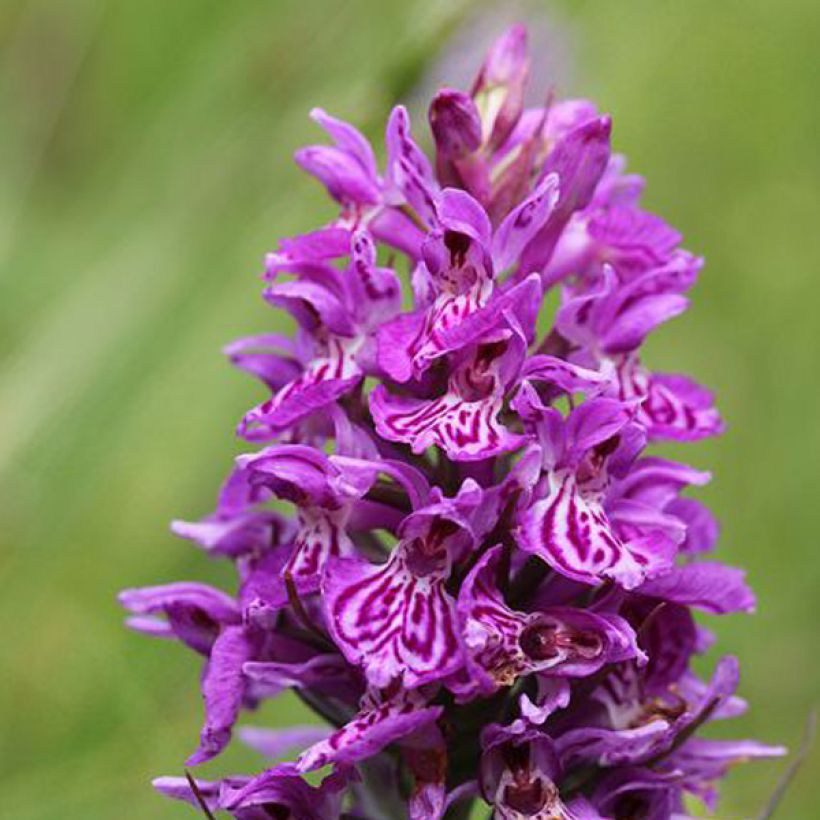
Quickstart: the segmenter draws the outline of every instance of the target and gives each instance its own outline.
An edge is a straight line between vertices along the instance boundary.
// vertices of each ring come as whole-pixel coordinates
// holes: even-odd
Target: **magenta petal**
[[[254,646],[244,627],[226,627],[220,634],[215,643],[208,662],[202,684],[203,697],[205,702],[206,717],[201,736],[199,748],[187,761],[187,765],[197,765],[213,758],[223,750],[230,740],[233,726],[239,714],[245,691],[245,679],[242,670],[243,664],[251,658]]]
[[[528,358],[524,363],[521,378],[537,382],[544,382],[555,386],[566,393],[584,392],[591,396],[603,390],[609,382],[609,377],[603,373],[578,366],[554,356],[538,354]]]
[[[336,359],[315,359],[300,377],[284,387],[270,399],[247,413],[238,426],[238,434],[249,441],[267,441],[283,433],[299,421],[328,406],[347,393],[362,379],[357,365],[341,355]]]
[[[366,173],[359,163],[346,152],[335,147],[320,145],[314,145],[298,149],[294,155],[295,161],[303,170],[317,178],[326,188],[328,192],[333,198],[342,203],[349,202],[364,204],[375,204],[379,198],[379,192],[375,183]]]
[[[355,700],[361,692],[361,683],[358,677],[341,656],[329,653],[315,655],[304,661],[298,662],[294,659],[290,659],[286,662],[276,661],[261,661],[244,663],[243,672],[249,680],[268,691],[274,691],[289,688],[306,688],[344,701]]]
[[[326,739],[314,744],[301,755],[297,764],[299,770],[305,772],[320,768],[332,762],[350,764],[371,757],[388,745],[404,738],[436,720],[442,712],[441,706],[425,706],[421,700],[411,697],[401,696],[393,700],[388,700],[381,703],[369,703],[349,722]]]
[[[415,567],[423,558],[415,554],[415,542],[405,542],[396,548],[387,564],[376,566],[355,560],[331,559],[322,580],[322,593],[327,620],[337,644],[350,662],[363,668],[365,675],[374,686],[383,687],[400,677],[406,687],[411,688],[446,677],[461,665],[455,631],[455,606],[444,587],[446,568],[438,559]]]
[[[600,503],[591,497],[585,497],[569,473],[553,477],[549,495],[532,506],[524,519],[518,539],[521,548],[540,557],[561,574],[586,584],[598,585],[608,578],[628,589],[636,588],[649,575],[668,565],[668,556],[663,553],[659,555],[642,543],[632,548],[617,537]]]
[[[481,126],[479,113],[472,99],[465,93],[450,89],[443,89],[436,94],[429,107],[428,117],[439,154],[448,158],[458,158],[477,150],[481,141]]]
[[[268,757],[276,758],[282,757],[295,749],[302,749],[306,746],[319,742],[327,738],[331,731],[330,727],[316,726],[297,726],[284,729],[271,729],[256,727],[243,727],[239,729],[238,736],[247,746]]]
[[[648,581],[641,588],[641,592],[651,596],[681,604],[695,607],[714,614],[754,611],[756,604],[754,595],[746,584],[744,571],[716,563],[703,562],[682,565]]]
[[[322,109],[317,107],[310,112],[311,118],[325,130],[340,150],[344,151],[360,165],[364,173],[371,179],[375,179],[377,175],[376,160],[371,146],[367,139],[352,125],[330,115]]]
[[[391,113],[386,130],[388,199],[396,205],[403,200],[407,202],[427,224],[434,225],[435,213],[435,198],[438,188],[429,161],[413,139],[410,130],[410,121],[406,108],[397,105]]]
[[[482,460],[513,449],[523,444],[523,437],[509,432],[497,420],[503,402],[499,395],[468,402],[452,392],[432,401],[391,396],[380,386],[370,395],[371,408],[379,435],[388,440],[409,443],[414,452],[419,453],[434,445],[442,448],[451,459],[458,461]]]
[[[220,590],[203,584],[193,583],[174,583],[165,585],[124,590],[119,594],[118,599],[122,606],[137,617],[129,619],[128,623],[131,628],[153,636],[167,638],[175,637],[201,654],[208,655],[222,626],[238,624],[241,620],[241,613],[235,600]],[[158,616],[164,616],[167,622]]]
[[[272,390],[278,390],[290,381],[298,377],[302,370],[301,354],[296,345],[290,340],[277,334],[263,334],[237,340],[224,348],[224,352],[235,366],[259,378]]]
[[[502,271],[511,266],[531,239],[535,236],[553,212],[559,197],[559,180],[557,174],[549,174],[538,184],[532,194],[506,216],[496,231],[493,242],[493,259],[497,271]]]
[[[719,524],[706,506],[701,502],[694,499],[682,498],[674,500],[668,507],[666,511],[680,519],[686,529],[685,539],[680,546],[681,552],[690,554],[708,552],[713,549],[718,538],[719,532]]]
[[[425,325],[425,315],[420,312],[405,314],[401,314],[392,321],[381,326],[377,332],[378,348],[378,362],[381,367],[391,378],[400,383],[408,382],[414,376],[414,362],[413,347]]]
[[[172,799],[188,803],[196,809],[200,809],[200,803],[186,777],[159,777],[152,780],[152,785],[155,790],[164,796]],[[200,796],[210,811],[215,812],[220,808],[219,801],[220,791],[222,783],[203,780],[196,778],[195,782]],[[248,782],[249,778],[234,778],[234,786],[240,787]]]
[[[683,441],[697,440],[722,433],[724,428],[723,422],[714,404],[714,399],[712,393],[684,376],[667,374],[651,374],[647,396],[641,407],[641,419],[647,419],[649,435],[653,438],[669,439]]]

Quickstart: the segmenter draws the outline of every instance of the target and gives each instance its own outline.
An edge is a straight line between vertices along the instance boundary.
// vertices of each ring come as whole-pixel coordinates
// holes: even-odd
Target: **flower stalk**
[[[536,109],[523,104],[529,68],[525,29],[516,25],[491,48],[470,93],[444,88],[432,101],[428,116],[437,155],[430,161],[415,141],[406,109],[398,105],[388,117],[384,172],[367,140],[352,126],[316,108],[311,115],[331,141],[298,150],[296,160],[340,205],[337,219],[309,233],[283,240],[265,262],[263,299],[296,320],[294,338],[271,333],[240,339],[225,350],[234,365],[261,380],[266,396],[239,421],[238,434],[254,449],[237,458],[211,514],[196,522],[174,522],[174,532],[235,565],[238,580],[231,594],[194,581],[126,591],[120,595],[135,630],[180,641],[202,656],[205,721],[189,767],[217,757],[232,739],[239,719],[263,701],[291,688],[328,726],[244,731],[248,741],[277,761],[296,744],[301,753],[258,773],[215,781],[159,777],[155,788],[212,816],[222,810],[241,820],[275,817],[320,820],[409,816],[413,820],[468,817],[476,800],[483,800],[498,819],[672,818],[692,795],[714,809],[718,781],[736,761],[784,752],[753,741],[710,741],[697,736],[702,724],[740,714],[737,660],[722,656],[707,682],[694,675],[692,663],[713,641],[692,613],[749,612],[756,603],[741,571],[710,560],[718,527],[707,507],[684,494],[711,476],[656,453],[661,442],[693,442],[723,431],[711,393],[686,376],[653,371],[641,357],[645,338],[685,310],[703,261],[680,247],[681,235],[639,204],[643,183],[610,148],[611,121],[586,100],[556,100]],[[559,292],[555,316],[542,316],[549,292]],[[288,505],[290,516],[273,510],[274,500]]]

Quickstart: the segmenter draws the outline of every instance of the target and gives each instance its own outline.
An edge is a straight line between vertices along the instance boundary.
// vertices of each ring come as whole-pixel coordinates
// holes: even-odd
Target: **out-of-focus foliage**
[[[114,596],[120,587],[188,577],[227,582],[223,569],[166,533],[168,519],[204,514],[238,445],[229,433],[240,413],[260,396],[256,384],[227,369],[218,348],[237,335],[274,328],[277,319],[257,298],[259,259],[278,237],[313,225],[326,207],[317,186],[288,161],[293,148],[317,136],[305,114],[319,104],[371,131],[397,95],[409,94],[463,7],[435,2],[280,0],[228,3],[211,0],[5,0],[0,10],[0,535],[0,758],[2,762],[0,816],[18,819],[180,817],[186,809],[161,801],[146,784],[152,775],[176,772],[194,745],[201,711],[193,693],[197,664],[190,654],[122,631]],[[816,62],[820,7],[808,0],[659,3],[561,2],[530,6],[573,45],[572,85],[559,91],[593,97],[615,116],[614,143],[649,180],[647,203],[685,231],[689,248],[708,257],[692,310],[653,342],[657,360],[692,372],[717,389],[730,429],[725,438],[695,447],[697,466],[713,466],[716,483],[705,491],[724,524],[722,558],[748,567],[760,599],[759,614],[718,623],[723,644],[744,662],[743,692],[755,706],[735,732],[796,746],[804,717],[820,683],[817,637],[820,571],[815,521],[820,433],[817,192],[820,188]],[[721,817],[751,816],[766,801],[783,763],[749,766],[729,779]],[[810,818],[817,814],[816,784],[807,775],[789,790],[781,817]],[[291,699],[263,710],[259,722],[290,722],[303,714]],[[252,753],[234,749],[205,772],[250,768]]]

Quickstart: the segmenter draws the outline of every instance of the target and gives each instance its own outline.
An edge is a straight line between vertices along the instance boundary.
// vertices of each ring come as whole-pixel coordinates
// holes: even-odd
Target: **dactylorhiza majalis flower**
[[[710,392],[686,376],[649,370],[640,353],[646,336],[685,310],[702,261],[679,247],[680,234],[639,205],[643,184],[610,149],[610,119],[585,100],[551,101],[542,109],[523,106],[528,67],[525,30],[514,26],[493,45],[469,93],[443,88],[428,108],[436,159],[430,161],[414,140],[407,111],[398,105],[388,117],[383,172],[368,141],[352,126],[318,109],[311,114],[330,142],[300,149],[295,159],[339,204],[338,219],[312,232],[284,240],[266,259],[264,299],[296,320],[294,338],[268,333],[239,340],[226,349],[231,362],[259,379],[268,395],[239,422],[238,435],[262,449],[238,457],[211,514],[196,522],[174,522],[174,532],[236,565],[237,585],[230,593],[193,581],[129,590],[120,595],[135,630],[182,642],[203,657],[204,727],[188,766],[210,760],[228,745],[240,715],[289,688],[323,718],[325,726],[237,729],[240,738],[277,761],[298,749],[296,757],[257,774],[210,781],[163,776],[154,786],[173,798],[242,818],[465,818],[475,800],[487,801],[497,818],[666,818],[683,815],[685,794],[715,806],[717,784],[732,763],[784,751],[752,741],[705,740],[695,734],[703,724],[742,713],[736,660],[723,656],[706,682],[694,674],[691,661],[710,647],[713,637],[692,615],[751,611],[755,602],[741,571],[709,560],[719,529],[706,506],[684,493],[709,481],[709,474],[651,453],[656,442],[690,442],[722,432]]]

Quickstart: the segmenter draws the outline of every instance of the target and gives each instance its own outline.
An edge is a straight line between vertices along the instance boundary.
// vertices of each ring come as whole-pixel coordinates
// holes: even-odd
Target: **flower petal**
[[[641,587],[640,593],[681,604],[695,607],[714,614],[754,611],[756,604],[755,596],[745,582],[745,571],[717,563],[701,562],[682,565],[647,581]]]
[[[450,569],[446,547],[435,534],[435,525],[428,525],[429,535],[401,541],[386,564],[380,566],[354,560],[330,559],[322,580],[322,595],[327,621],[336,643],[351,663],[361,666],[372,685],[383,688],[397,678],[402,679],[404,686],[411,689],[449,675],[461,665],[455,631],[455,606],[444,585]]]
[[[657,541],[623,542],[615,535],[613,528],[600,502],[580,491],[571,473],[550,474],[550,491],[546,498],[533,504],[524,519],[518,538],[519,546],[524,550],[537,555],[563,575],[586,584],[599,585],[608,577],[627,589],[636,588],[648,576],[668,566],[670,555]]]
[[[427,224],[432,225],[435,219],[435,198],[438,188],[428,159],[412,138],[408,112],[404,106],[396,106],[389,117],[386,131],[387,161],[387,199],[392,204],[399,204],[403,201],[407,202]]]
[[[242,670],[243,664],[251,658],[255,645],[243,626],[224,627],[215,642],[207,665],[202,685],[202,692],[205,703],[206,717],[197,751],[188,758],[187,765],[196,765],[216,757],[230,741],[233,726],[241,708],[245,692],[245,680]]]
[[[509,432],[497,419],[503,405],[501,396],[492,396],[474,401],[466,401],[453,392],[431,401],[392,396],[380,385],[371,393],[370,404],[378,434],[388,440],[409,443],[415,453],[420,453],[432,446],[441,447],[449,458],[458,461],[482,460],[515,449],[524,442],[523,437]]]
[[[369,703],[349,722],[326,739],[313,745],[302,754],[297,763],[299,771],[308,772],[331,763],[351,764],[373,756],[389,744],[402,739],[435,721],[442,714],[442,706],[425,706],[422,699],[403,693],[393,699],[388,699],[380,703]]]

